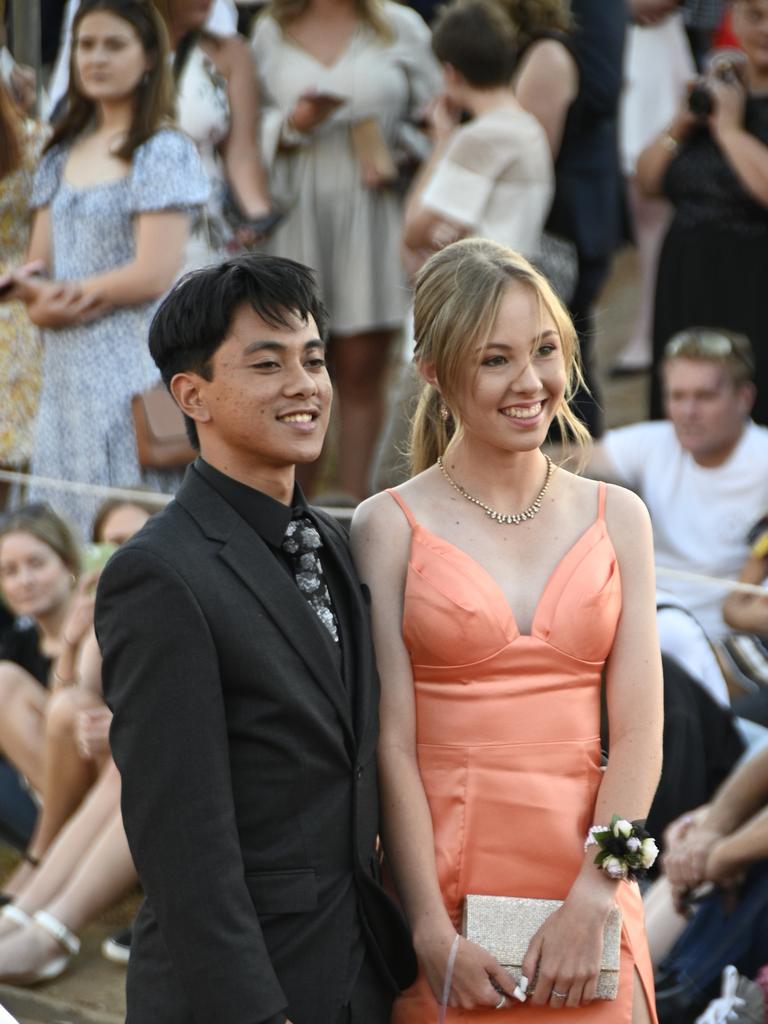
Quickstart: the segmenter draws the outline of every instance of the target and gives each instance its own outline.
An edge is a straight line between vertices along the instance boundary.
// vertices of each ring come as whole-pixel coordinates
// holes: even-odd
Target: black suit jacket
[[[289,575],[259,536],[199,474],[189,471],[176,499],[112,557],[99,582],[95,626],[102,651],[105,696],[114,713],[110,743],[123,780],[122,803],[127,836],[146,895],[135,929],[128,978],[129,1024],[257,1024],[285,1010],[294,1024],[331,1024],[348,994],[356,948],[362,941],[392,992],[411,983],[416,964],[404,921],[379,885],[375,841],[379,825],[376,768],[378,686],[365,598],[339,525],[314,511],[325,544],[324,561],[333,577],[346,669],[345,681],[317,619]]]

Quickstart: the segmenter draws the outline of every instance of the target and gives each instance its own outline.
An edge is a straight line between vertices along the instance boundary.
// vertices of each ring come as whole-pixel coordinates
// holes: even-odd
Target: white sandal
[[[30,985],[53,980],[65,972],[72,958],[79,953],[81,946],[80,940],[62,922],[45,910],[37,911],[32,917],[18,908],[13,908],[17,913],[4,915],[23,925],[35,924],[58,942],[67,951],[63,955],[57,956],[35,970],[16,974],[10,973],[3,975],[2,981],[12,984]]]
[[[3,906],[0,912],[0,917],[4,918],[11,921],[20,927],[24,927],[32,922],[32,917],[12,902]]]

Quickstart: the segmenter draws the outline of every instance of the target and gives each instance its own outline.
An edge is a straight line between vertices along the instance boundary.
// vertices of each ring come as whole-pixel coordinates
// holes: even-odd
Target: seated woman
[[[45,711],[41,782],[39,789],[41,808],[35,830],[27,850],[27,864],[36,865],[63,826],[97,780],[109,757],[108,730],[112,717],[101,696],[101,660],[93,628],[94,595],[97,572],[95,568],[83,576],[62,632],[67,639],[56,666],[57,689],[48,701]],[[110,499],[98,510],[94,524],[93,542],[105,548],[96,554],[103,564],[109,552],[139,529],[154,511],[154,506]],[[17,893],[27,879],[30,870],[22,864],[5,886],[6,895]]]
[[[482,0],[459,0],[443,10],[433,26],[432,45],[443,71],[444,91],[436,103],[433,119],[436,142],[432,155],[419,176],[407,204],[404,231],[404,259],[409,273],[415,273],[430,254],[462,236],[474,234],[490,238],[535,259],[540,254],[542,230],[553,196],[553,167],[547,136],[536,118],[525,111],[515,97],[510,84],[515,62],[515,26],[501,9]],[[468,111],[472,118],[468,124],[458,125],[459,112]]]
[[[83,601],[79,613],[79,628],[84,634],[82,657],[78,666],[68,668],[76,674],[52,702],[47,721],[43,809],[32,846],[40,860],[38,869],[15,885],[13,903],[5,907],[0,918],[0,978],[22,984],[50,979],[61,973],[80,946],[74,932],[115,901],[137,881],[122,825],[119,803],[120,780],[109,752],[108,733],[111,716],[101,697],[101,660],[93,629],[93,595],[89,604]],[[95,519],[95,541],[109,545],[122,543],[146,522],[153,510],[150,505],[112,501],[104,505]],[[56,668],[63,670],[62,658]]]
[[[54,675],[53,686],[48,687],[54,661],[64,654],[76,659],[79,649],[79,638],[67,635],[65,627],[75,598],[77,578],[80,570],[80,554],[69,527],[46,505],[31,505],[19,509],[4,520],[0,529],[0,582],[5,600],[18,621],[5,636],[0,651],[0,752],[38,793],[43,789],[43,756],[46,709],[52,692],[59,688]],[[27,868],[34,863],[34,856],[29,852]]]

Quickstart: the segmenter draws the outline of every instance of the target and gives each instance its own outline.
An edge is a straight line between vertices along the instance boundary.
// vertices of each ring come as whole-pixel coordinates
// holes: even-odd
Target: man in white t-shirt
[[[613,479],[635,490],[645,501],[653,521],[659,604],[675,604],[692,614],[713,642],[728,632],[720,610],[727,589],[665,575],[666,569],[736,580],[749,554],[746,534],[768,508],[768,430],[748,419],[755,396],[752,353],[746,338],[721,330],[692,329],[677,333],[666,345],[661,371],[667,420],[642,423],[609,431],[594,448],[588,471],[593,477]],[[701,632],[688,614],[659,612],[661,647],[679,660],[721,700],[727,700],[724,684],[708,645],[702,643]]]

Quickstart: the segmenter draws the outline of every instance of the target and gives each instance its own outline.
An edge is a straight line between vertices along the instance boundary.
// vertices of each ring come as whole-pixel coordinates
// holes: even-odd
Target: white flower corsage
[[[654,840],[647,832],[641,822],[632,822],[614,815],[609,826],[591,826],[585,844],[585,850],[595,844],[600,848],[594,860],[595,864],[612,878],[635,880],[642,878],[655,861],[658,854],[658,849]]]

